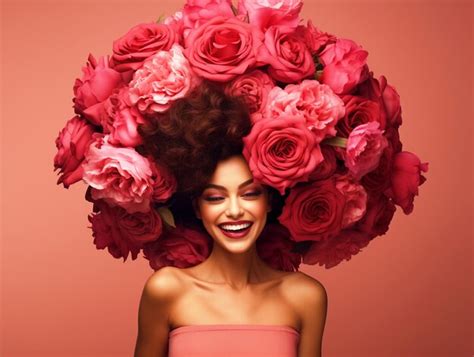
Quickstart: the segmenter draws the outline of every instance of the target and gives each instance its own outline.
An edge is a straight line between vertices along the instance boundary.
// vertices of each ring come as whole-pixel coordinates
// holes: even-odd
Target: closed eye
[[[211,197],[206,197],[205,200],[213,202],[214,201],[218,201],[224,199],[223,197],[217,196],[209,196]],[[255,192],[250,192],[243,195],[243,196],[248,197],[255,197],[260,195],[261,193],[261,191],[253,191]]]

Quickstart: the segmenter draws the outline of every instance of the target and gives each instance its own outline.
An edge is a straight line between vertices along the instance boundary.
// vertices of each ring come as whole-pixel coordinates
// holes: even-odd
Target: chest
[[[170,321],[173,327],[204,324],[257,324],[280,325],[294,326],[297,329],[300,325],[300,320],[295,310],[280,291],[279,286],[272,286],[261,289],[248,290],[241,292],[236,292],[221,288],[195,287],[187,291],[178,299],[174,303],[170,313]]]

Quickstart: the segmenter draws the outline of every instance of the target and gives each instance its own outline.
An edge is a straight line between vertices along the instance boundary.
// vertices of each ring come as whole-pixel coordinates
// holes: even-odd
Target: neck
[[[247,251],[239,254],[230,252],[224,249],[214,242],[213,248],[211,254],[201,265],[202,276],[206,281],[218,284],[228,285],[234,290],[242,290],[248,287],[248,285],[253,284],[262,280],[262,276],[265,271],[265,264],[260,258],[257,253],[255,244]]]

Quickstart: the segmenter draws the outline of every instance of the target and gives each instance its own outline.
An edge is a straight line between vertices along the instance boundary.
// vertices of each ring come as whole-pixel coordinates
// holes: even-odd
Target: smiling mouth
[[[250,229],[253,225],[253,221],[248,227],[236,230],[234,230],[224,229],[223,227],[219,226],[218,225],[219,229],[223,232],[223,234],[231,238],[241,238],[247,235]]]

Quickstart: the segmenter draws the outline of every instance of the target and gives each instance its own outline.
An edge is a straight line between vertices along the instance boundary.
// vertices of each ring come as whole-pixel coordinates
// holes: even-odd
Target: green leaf
[[[164,222],[168,225],[174,227],[172,228],[176,228],[175,221],[174,223],[174,218],[172,213],[167,206],[163,206],[158,208],[158,212]]]
[[[320,143],[339,147],[344,148],[346,148],[347,144],[347,139],[345,138],[339,137],[335,136],[337,137],[333,137],[326,139],[325,139]]]

